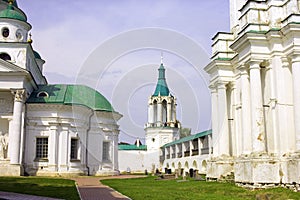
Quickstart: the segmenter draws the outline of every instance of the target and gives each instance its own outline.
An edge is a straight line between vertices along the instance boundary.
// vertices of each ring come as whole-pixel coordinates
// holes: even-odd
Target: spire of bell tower
[[[165,73],[165,69],[163,63],[163,56],[161,52],[161,63],[159,69],[158,68],[159,74],[158,79],[155,91],[153,95],[154,96],[169,96],[170,94],[170,93],[166,80]]]

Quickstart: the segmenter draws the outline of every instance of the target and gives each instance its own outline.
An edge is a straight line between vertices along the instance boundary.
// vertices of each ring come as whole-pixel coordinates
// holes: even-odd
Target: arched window
[[[40,91],[37,95],[37,97],[41,98],[48,97],[49,97],[48,93],[43,91],[41,93]]]
[[[164,99],[162,102],[162,108],[163,122],[165,125],[166,127],[167,125],[166,126],[167,120],[167,101]]]
[[[155,99],[153,102],[153,115],[154,117],[153,122],[156,123],[157,123],[158,118],[157,115],[158,114],[157,111],[157,102]]]
[[[11,58],[9,54],[5,53],[1,53],[0,56],[1,59],[7,61],[7,60],[11,60]]]

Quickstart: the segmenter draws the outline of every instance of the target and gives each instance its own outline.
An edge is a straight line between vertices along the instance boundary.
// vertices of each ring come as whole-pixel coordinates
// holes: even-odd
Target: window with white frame
[[[72,160],[76,160],[80,159],[78,157],[78,139],[76,138],[71,138],[71,148],[70,159]]]
[[[110,142],[104,141],[103,144],[103,150],[102,159],[105,161],[109,161],[110,159],[109,153],[110,149]]]
[[[47,159],[48,157],[48,138],[46,137],[42,137],[40,138],[36,138],[36,158],[39,159]]]

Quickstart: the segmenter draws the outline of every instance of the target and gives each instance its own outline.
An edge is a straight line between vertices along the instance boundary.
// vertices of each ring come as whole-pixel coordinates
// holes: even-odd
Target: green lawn
[[[76,188],[74,180],[69,180],[58,178],[52,178],[30,177],[0,177],[0,191],[13,192],[33,195],[51,197],[56,198],[60,198],[70,200],[78,200],[80,199]]]
[[[155,180],[155,177],[146,177],[148,178],[128,179],[119,179],[101,180],[102,183],[111,187],[134,200],[199,200],[203,199],[208,200],[214,200],[218,199],[227,200],[241,200],[239,199],[248,200],[255,200],[257,196],[264,197],[260,199],[281,200],[285,200],[289,199],[300,200],[300,193],[296,193],[287,189],[279,188],[264,190],[260,190],[252,191],[241,188],[236,186],[232,183],[228,183],[210,182],[190,180],[185,182],[179,182],[175,180]]]

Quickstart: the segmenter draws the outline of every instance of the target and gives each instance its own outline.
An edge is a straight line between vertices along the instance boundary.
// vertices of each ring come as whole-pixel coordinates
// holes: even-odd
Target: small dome
[[[75,105],[80,105],[85,106],[96,111],[101,111],[114,112],[113,108],[109,101],[101,94],[97,91],[87,86],[81,85],[70,85],[57,84],[53,85],[40,85],[38,89],[32,92],[32,93],[26,103],[41,103],[52,104]],[[44,93],[48,95],[39,95]]]
[[[33,51],[35,59],[42,59],[40,55],[37,51]]]
[[[0,14],[0,18],[2,18],[13,19],[22,21],[27,22],[27,18],[23,13],[19,12],[14,9],[13,5],[9,4],[6,9],[1,11]]]

